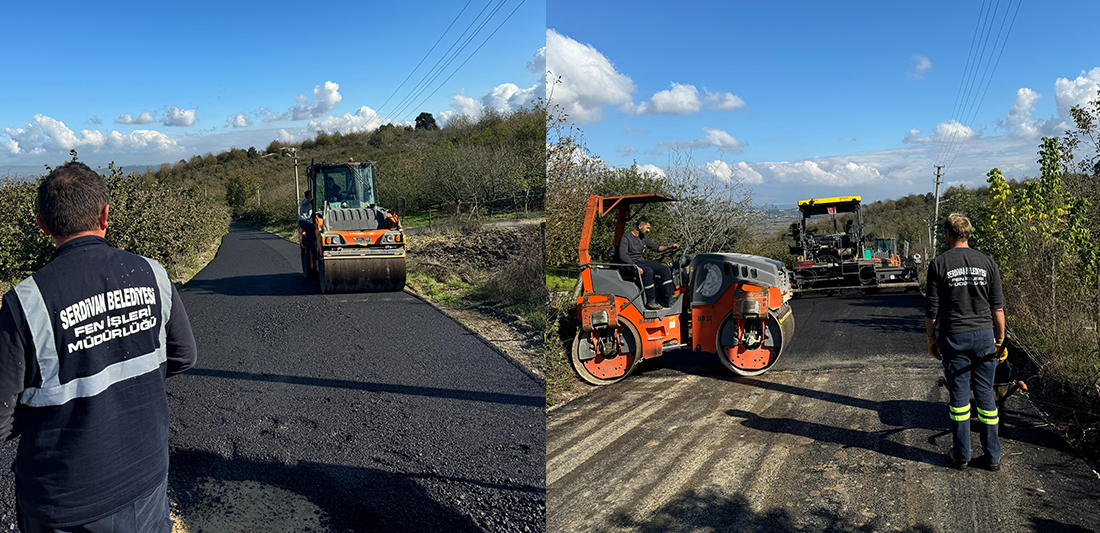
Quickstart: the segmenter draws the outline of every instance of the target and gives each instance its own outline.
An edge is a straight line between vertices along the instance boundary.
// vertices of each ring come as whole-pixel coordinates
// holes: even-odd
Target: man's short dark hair
[[[43,224],[53,236],[64,237],[87,231],[99,230],[99,219],[103,209],[109,202],[109,191],[102,177],[82,162],[69,162],[51,171],[37,188],[37,213]]]
[[[635,224],[635,227],[639,227],[645,224],[650,224],[650,220],[647,217],[643,216],[638,218]]]

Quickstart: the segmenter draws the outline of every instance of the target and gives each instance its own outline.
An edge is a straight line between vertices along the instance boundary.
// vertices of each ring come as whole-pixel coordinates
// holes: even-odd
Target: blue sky
[[[932,191],[933,164],[946,162],[945,182],[981,186],[989,169],[999,167],[1010,179],[1036,175],[1039,137],[1064,133],[1069,106],[1095,97],[1100,77],[1100,44],[1074,21],[1098,19],[1100,1],[1045,3],[1016,0],[925,2],[631,2],[550,0],[547,5],[547,67],[562,78],[553,95],[583,130],[591,151],[613,166],[637,164],[664,171],[675,147],[688,152],[698,166],[714,176],[753,187],[759,200],[784,205],[812,197],[860,194],[871,200]],[[980,61],[964,115],[961,106],[953,113],[968,63]],[[990,36],[982,54],[982,33]],[[941,151],[955,146],[956,157]]]
[[[240,3],[199,1],[182,4],[139,2],[45,4],[33,2],[7,3],[5,9],[7,51],[0,59],[0,168],[63,162],[72,146],[90,164],[157,164],[230,148],[265,147],[274,139],[297,141],[313,135],[317,130],[368,131],[388,121],[411,121],[421,110],[433,113],[440,121],[455,113],[478,113],[485,105],[506,111],[523,105],[541,91],[545,26],[545,0],[491,0],[388,2],[286,2]],[[445,72],[402,112],[397,105],[474,20],[473,30],[495,9],[491,19]],[[382,106],[453,21],[454,26],[392,101]],[[496,33],[447,83],[442,83],[496,29]]]

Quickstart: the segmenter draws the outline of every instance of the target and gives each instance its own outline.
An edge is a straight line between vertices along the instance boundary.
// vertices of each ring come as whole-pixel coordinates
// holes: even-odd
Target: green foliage
[[[54,248],[52,242],[44,235],[35,222],[36,202],[38,181],[2,181],[0,185],[0,282],[17,282],[42,267],[49,261]]]
[[[415,118],[415,130],[426,130],[431,131],[440,129],[431,113],[426,112],[422,112]]]
[[[480,218],[501,212],[538,211],[543,208],[545,191],[545,138],[541,107],[517,110],[505,115],[490,113],[483,117],[463,117],[449,121],[446,127],[430,129],[387,124],[372,132],[321,132],[298,145],[299,196],[306,188],[306,169],[310,162],[343,162],[350,157],[357,161],[375,161],[378,201],[383,207],[394,208],[399,198],[405,198],[408,212],[433,210],[450,215],[459,212],[468,217]],[[283,220],[294,216],[300,197],[295,197],[293,159],[280,155],[283,149],[292,146],[273,140],[261,155],[258,151],[233,149],[219,154],[196,157],[164,170],[159,179],[187,188],[195,188],[212,197],[224,199],[238,217],[254,222]],[[486,137],[493,138],[493,144],[484,143]]]
[[[241,210],[251,200],[255,200],[259,184],[258,180],[252,172],[245,170],[236,171],[225,183],[225,199],[228,206],[236,211]]]
[[[134,173],[126,175],[112,163],[105,178],[111,197],[106,238],[112,246],[154,259],[163,264],[172,276],[177,276],[185,269],[194,265],[200,255],[211,248],[227,230],[229,216],[225,209],[196,189],[186,189],[157,181],[154,174],[141,175]],[[0,282],[11,283],[19,281],[45,265],[53,254],[54,246],[35,224],[35,203],[38,184],[41,180],[30,182],[0,182]]]

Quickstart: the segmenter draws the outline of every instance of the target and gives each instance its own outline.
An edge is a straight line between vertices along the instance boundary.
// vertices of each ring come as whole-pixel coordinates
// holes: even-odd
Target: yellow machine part
[[[320,263],[318,274],[322,293],[367,292],[390,292],[403,290],[406,279],[406,261],[404,255],[399,256],[384,256],[326,257]]]

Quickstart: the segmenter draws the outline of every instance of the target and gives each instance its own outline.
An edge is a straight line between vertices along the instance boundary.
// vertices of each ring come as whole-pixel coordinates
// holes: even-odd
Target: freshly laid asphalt
[[[770,372],[754,378],[735,378],[711,355],[681,351],[642,364],[635,376],[602,388],[549,413],[547,424],[548,532],[841,531],[973,532],[1018,531],[1082,533],[1100,531],[1100,479],[1043,420],[1024,394],[1011,397],[1001,415],[1004,419],[1002,471],[992,472],[972,467],[962,472],[948,468],[943,455],[952,446],[946,409],[947,391],[934,383],[943,370],[925,351],[922,295],[906,294],[803,299],[793,302],[796,325],[794,340]],[[982,455],[976,431],[973,435],[974,457]]]
[[[290,494],[314,508],[323,531],[540,531],[545,529],[545,386],[448,316],[407,292],[321,295],[316,282],[302,277],[297,245],[241,224],[233,224],[214,260],[180,290],[196,336],[200,358],[195,369],[167,381],[171,412],[169,493],[183,519],[212,512],[234,512],[233,501],[209,501],[211,482],[271,488],[261,494]],[[14,526],[11,473],[0,480],[0,527]],[[232,522],[245,531],[295,530],[260,514],[251,525]],[[0,460],[14,459],[14,446],[8,443]]]

